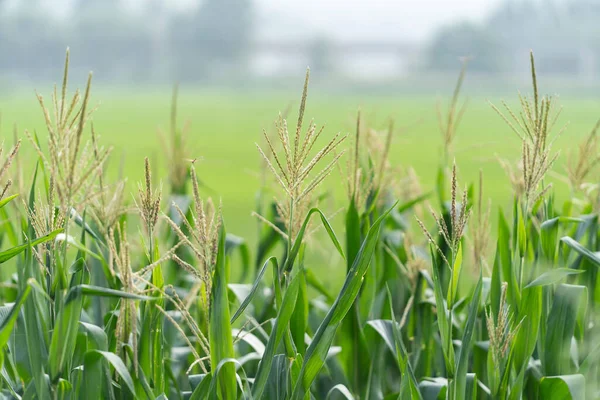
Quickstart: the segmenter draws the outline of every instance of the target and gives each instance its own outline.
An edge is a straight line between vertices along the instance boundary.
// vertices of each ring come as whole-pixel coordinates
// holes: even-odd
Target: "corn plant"
[[[553,147],[560,111],[552,97],[540,96],[532,53],[533,97],[518,95],[519,110],[492,105],[522,147],[517,166],[502,160],[513,189],[513,201],[508,208],[498,207],[497,232],[491,233],[491,205],[485,201],[483,171],[477,185],[463,183],[452,148],[465,107],[459,96],[466,68],[462,70],[446,115],[438,108],[443,151],[433,192],[424,192],[413,169],[393,167],[389,157],[396,131],[392,122],[381,132],[371,127],[359,112],[352,140],[305,121],[309,76],[307,71],[295,127],[288,129],[287,113],[278,115],[274,129],[267,128],[257,148],[263,173],[254,215],[259,225],[253,251],[246,240],[227,232],[221,205],[206,195],[177,123],[176,89],[173,96],[170,135],[164,135],[170,166],[165,193],[148,158],[133,202],[126,202],[127,181],[111,181],[105,173],[111,154],[92,125],[91,74],[83,91],[68,92],[68,51],[61,87],[54,89],[49,103],[38,95],[47,133],[26,132],[28,143],[36,152],[35,165],[27,183],[18,158],[19,140],[6,153],[0,152],[0,257],[2,282],[0,316],[0,396],[13,399],[451,399],[600,399],[598,325],[600,248],[599,231],[600,189],[592,179],[599,159],[596,125],[565,164],[572,195],[563,205],[556,204],[548,173],[559,158]],[[345,265],[340,292],[332,293],[316,272],[332,259],[314,250],[316,240]],[[339,172],[346,197],[336,196],[344,223],[332,223],[337,213],[325,206],[323,183]]]

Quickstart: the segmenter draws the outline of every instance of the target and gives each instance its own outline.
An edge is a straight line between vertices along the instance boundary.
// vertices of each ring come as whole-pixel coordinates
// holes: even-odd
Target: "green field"
[[[256,209],[256,196],[260,181],[260,157],[255,144],[262,143],[262,129],[272,130],[279,112],[288,111],[289,126],[294,126],[297,117],[298,93],[220,93],[195,90],[181,90],[178,99],[178,127],[188,126],[187,134],[191,158],[198,158],[195,164],[206,195],[217,201],[221,198],[228,232],[246,238],[252,250],[257,241],[257,225],[261,223],[250,213]],[[440,100],[444,113],[449,99],[433,96],[390,96],[326,95],[313,88],[309,93],[305,124],[313,117],[317,125],[326,125],[321,140],[322,144],[338,132],[349,135],[345,148],[352,147],[358,109],[366,126],[385,131],[391,118],[396,126],[389,159],[394,167],[414,167],[424,192],[434,190],[435,178],[442,155],[442,140],[437,117],[437,105]],[[127,179],[130,194],[124,198],[131,205],[139,184],[143,179],[143,159],[148,156],[158,172],[153,176],[168,189],[166,159],[159,133],[169,131],[172,92],[165,90],[107,91],[100,89],[93,91],[92,103],[98,107],[93,116],[94,127],[104,145],[112,145],[114,149],[107,167],[109,176],[115,179],[121,174]],[[454,146],[454,153],[462,184],[476,184],[480,168],[484,173],[485,196],[492,199],[492,225],[496,227],[497,207],[510,210],[512,195],[510,182],[497,157],[518,163],[521,152],[521,142],[488,103],[488,99],[500,107],[503,98],[468,98],[468,106],[458,131]],[[600,100],[579,100],[572,98],[559,101],[563,108],[555,133],[567,123],[567,128],[554,146],[561,154],[555,165],[552,180],[557,198],[563,200],[570,189],[562,179],[567,156],[590,131],[600,116]],[[16,121],[22,138],[24,129],[37,131],[41,137],[47,134],[41,110],[34,93],[0,100],[3,119],[2,134],[11,139],[12,121]],[[331,290],[338,291],[344,274],[342,259],[314,240],[310,250],[316,273]],[[343,214],[336,213],[345,201],[342,179],[339,169],[335,169],[322,186],[322,191],[333,194],[321,207],[333,217],[331,222],[338,233],[343,231]],[[273,197],[282,195],[271,174],[267,173]],[[35,157],[32,146],[26,145],[21,148],[21,157]],[[48,105],[51,94],[41,92]],[[340,162],[345,172],[346,159]],[[511,95],[509,103],[516,106]]]
[[[178,112],[180,127],[189,122],[189,153],[195,158],[199,176],[206,186],[206,194],[216,199],[221,198],[230,231],[253,240],[255,220],[249,213],[254,209],[256,189],[259,183],[259,156],[254,143],[261,142],[262,129],[272,129],[278,113],[290,108],[290,126],[297,117],[297,92],[245,94],[221,93],[184,90],[180,93]],[[319,93],[318,88],[310,91],[306,116],[325,128],[322,143],[337,132],[353,134],[358,107],[362,110],[363,118],[372,128],[385,129],[390,118],[394,120],[396,128],[390,157],[395,166],[412,166],[417,171],[425,191],[432,188],[442,149],[436,113],[436,105],[439,99],[434,96],[408,97],[401,94],[394,96],[366,96]],[[118,176],[122,159],[124,163],[123,173],[133,191],[143,175],[143,160],[147,155],[164,173],[166,166],[158,130],[168,131],[171,96],[169,90],[104,91],[93,91],[92,103],[99,106],[92,119],[103,143],[115,146],[109,168],[112,177]],[[475,182],[480,168],[484,173],[487,196],[491,197],[495,206],[508,207],[510,199],[509,181],[497,160],[497,155],[515,163],[520,156],[520,142],[488,104],[486,98],[473,96],[470,100],[455,143],[455,156],[462,182]],[[568,192],[568,186],[560,180],[568,154],[591,129],[600,117],[600,100],[566,98],[558,101],[564,108],[557,126],[569,125],[554,146],[562,152],[553,170],[558,174],[552,177],[558,197]],[[17,123],[20,134],[26,129],[37,131],[40,136],[46,134],[40,108],[33,92],[28,95],[0,97],[0,110],[2,114],[1,137],[10,138],[13,121]],[[335,171],[325,184],[326,189],[339,192],[343,190],[339,173]],[[22,146],[24,157],[34,155],[31,146]],[[489,100],[500,106],[501,97]],[[42,91],[42,95],[49,101],[50,94]]]
[[[23,142],[0,156],[0,277],[0,369],[0,397],[52,399],[280,399],[543,400],[599,398],[600,250],[598,200],[580,190],[598,183],[598,101],[567,98],[556,126],[551,99],[539,96],[532,55],[533,99],[520,100],[520,133],[515,134],[484,98],[473,96],[459,128],[452,124],[459,108],[438,111],[448,119],[439,124],[433,95],[361,96],[313,90],[304,113],[305,91],[301,98],[302,127],[296,125],[297,92],[240,93],[184,90],[179,97],[177,125],[187,127],[184,145],[177,134],[163,142],[158,136],[172,131],[170,90],[98,90],[89,102],[89,84],[82,99],[69,100],[62,95],[46,96],[46,122],[33,94],[1,96],[3,150],[12,148],[12,124]],[[262,130],[273,131],[278,112],[289,109],[288,122],[271,141],[263,142]],[[392,140],[378,146],[364,128],[385,132],[391,119],[396,124]],[[486,198],[492,199],[494,210],[488,215],[475,187],[482,170]],[[406,169],[412,168],[420,178],[422,188],[406,192]],[[115,148],[107,166],[105,151],[89,145],[92,131],[100,136],[99,144]],[[44,164],[33,173],[39,157],[24,131],[36,132]],[[122,178],[127,180],[125,200],[108,186]],[[498,160],[523,169],[515,172],[514,188]],[[353,139],[359,108],[364,123],[358,147]],[[321,135],[307,122],[312,119],[326,130]],[[345,199],[343,181],[351,182],[351,196]],[[256,142],[272,161],[265,163],[255,146]],[[259,205],[264,221],[250,214]],[[207,197],[223,204],[222,211],[213,207]],[[337,132],[350,137],[345,143],[336,139]],[[90,122],[88,111],[99,104]],[[433,216],[421,211],[430,204]],[[103,168],[104,179],[93,175]]]

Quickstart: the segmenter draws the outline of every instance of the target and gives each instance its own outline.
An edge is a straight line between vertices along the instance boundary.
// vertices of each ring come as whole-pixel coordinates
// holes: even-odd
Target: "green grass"
[[[190,154],[198,158],[196,165],[200,179],[205,185],[203,194],[222,200],[229,232],[246,238],[251,245],[257,244],[256,232],[257,218],[250,216],[256,205],[260,157],[254,143],[261,143],[263,129],[273,130],[278,113],[291,108],[290,121],[294,121],[298,93],[205,93],[198,90],[181,90],[178,102],[178,121],[181,126],[189,122]],[[405,97],[401,94],[394,97],[345,95],[339,94],[325,96],[313,88],[305,116],[324,126],[326,138],[338,132],[353,134],[355,127],[356,114],[359,107],[368,125],[385,131],[390,118],[394,120],[396,128],[389,159],[394,166],[411,166],[416,170],[425,191],[432,191],[442,152],[442,141],[436,114],[438,100],[445,108],[447,100],[433,96]],[[103,142],[115,148],[108,170],[109,176],[116,178],[122,173],[128,180],[129,191],[133,192],[143,177],[143,159],[149,157],[159,172],[155,176],[166,177],[166,167],[158,131],[167,132],[170,120],[171,94],[169,90],[104,91],[100,89],[93,94],[92,103],[99,106],[93,117],[95,127]],[[494,207],[510,210],[512,197],[509,179],[499,164],[497,156],[516,163],[520,153],[520,141],[492,109],[485,97],[475,97],[470,100],[455,142],[456,163],[465,182],[476,182],[481,168],[485,178],[485,196],[491,198]],[[562,153],[553,170],[562,176],[568,152],[589,132],[599,118],[600,100],[560,99],[564,108],[559,123],[568,124],[567,129],[554,146]],[[42,139],[46,133],[42,113],[34,96],[25,94],[7,99],[0,98],[0,107],[3,122],[2,133],[10,138],[12,121],[18,121],[19,132],[36,130]],[[343,268],[340,258],[333,255],[315,272],[331,290],[338,290],[342,282]],[[339,200],[344,198],[340,173],[335,169],[324,187]],[[566,198],[569,186],[555,177],[551,177],[558,199]],[[319,255],[314,260],[319,264],[327,251],[321,245],[311,250]],[[343,215],[338,215],[331,221],[337,229],[343,225]],[[24,146],[21,153],[34,156],[31,146]],[[329,214],[337,209],[329,201]],[[496,215],[492,212],[492,226],[496,226]],[[502,97],[489,100],[498,105]],[[46,99],[51,93],[40,92]],[[128,195],[125,199],[131,204],[132,197]]]
[[[223,94],[184,90],[180,93],[178,119],[181,126],[188,120],[191,153],[200,160],[196,163],[199,177],[206,185],[206,194],[222,199],[225,213],[229,218],[229,231],[245,237],[251,237],[255,220],[250,214],[256,204],[254,199],[259,181],[259,156],[254,144],[261,141],[262,129],[273,129],[278,111],[284,112],[291,104],[293,111],[297,106],[296,93]],[[357,108],[362,110],[364,119],[372,126],[384,130],[390,117],[395,121],[396,129],[390,154],[391,164],[402,167],[413,166],[427,191],[432,189],[442,150],[436,114],[437,98],[430,96],[407,98],[400,93],[397,97],[347,96],[336,94],[329,96],[314,92],[308,105],[306,116],[325,126],[325,135],[354,132]],[[99,90],[92,96],[92,104],[100,105],[93,117],[95,128],[105,144],[115,146],[109,171],[112,177],[118,176],[121,156],[124,162],[123,174],[127,179],[132,190],[143,177],[143,159],[148,155],[164,176],[165,164],[157,129],[168,130],[171,95],[169,91],[138,90],[134,93],[117,90],[110,92]],[[481,96],[470,99],[463,122],[459,128],[455,145],[455,157],[461,174],[467,182],[476,182],[480,168],[484,172],[487,196],[491,197],[495,206],[510,207],[510,183],[495,156],[517,162],[521,143]],[[600,100],[560,99],[564,109],[559,121],[569,126],[555,144],[561,155],[554,169],[557,174],[563,174],[567,154],[592,128],[600,116]],[[0,95],[0,110],[2,114],[2,136],[10,139],[13,120],[18,122],[19,131],[36,130],[43,139],[45,132],[42,114],[33,95],[4,98]],[[338,172],[334,171],[325,188],[342,193]],[[566,184],[552,176],[558,197],[562,199],[569,192]],[[23,154],[33,155],[32,149],[24,145]],[[500,99],[489,99],[497,104]],[[292,110],[290,121],[295,118]]]
[[[290,109],[290,122],[296,119],[297,93],[205,93],[198,90],[181,90],[178,104],[178,121],[181,127],[189,121],[189,152],[200,160],[196,162],[199,177],[205,185],[203,194],[222,200],[229,232],[246,238],[251,245],[255,245],[257,220],[250,215],[256,205],[255,197],[259,183],[259,156],[254,143],[261,143],[263,129],[273,130],[278,113]],[[356,114],[359,107],[368,125],[385,131],[390,118],[394,120],[396,128],[389,156],[393,166],[414,167],[426,192],[432,190],[442,153],[442,141],[436,114],[438,100],[445,108],[447,100],[433,96],[405,97],[401,94],[395,97],[365,96],[335,94],[325,96],[313,88],[305,116],[326,127],[324,133],[328,138],[337,132],[353,134],[355,127]],[[92,96],[92,103],[99,106],[93,117],[94,125],[103,142],[115,148],[109,168],[109,176],[115,178],[121,173],[128,179],[129,191],[134,191],[143,176],[143,160],[147,155],[159,171],[155,176],[165,177],[166,166],[158,130],[169,131],[171,94],[169,90],[104,91],[100,89]],[[476,182],[481,168],[485,178],[485,196],[491,198],[493,206],[510,210],[512,199],[510,182],[496,157],[518,162],[521,142],[492,109],[485,97],[475,97],[471,99],[455,140],[455,159],[464,182]],[[600,116],[600,100],[579,100],[573,99],[560,99],[564,109],[558,122],[569,125],[555,145],[561,154],[554,168],[556,174],[563,175],[568,152],[590,131]],[[3,122],[2,133],[10,137],[11,121],[18,121],[21,134],[24,129],[35,130],[45,135],[42,113],[33,95],[0,100]],[[316,273],[333,290],[339,289],[343,275],[341,260],[334,255]],[[344,198],[340,173],[335,169],[324,187],[339,200]],[[568,196],[568,185],[555,176],[551,176],[559,201]],[[320,256],[313,259],[318,263],[327,251],[321,245],[312,250]],[[331,221],[337,229],[343,225],[343,215],[338,215]],[[31,146],[24,146],[23,153],[33,156]],[[336,209],[329,201],[326,205],[331,215]],[[492,226],[496,226],[496,214],[492,213]],[[498,105],[502,97],[489,100]],[[51,94],[42,92],[45,98]]]

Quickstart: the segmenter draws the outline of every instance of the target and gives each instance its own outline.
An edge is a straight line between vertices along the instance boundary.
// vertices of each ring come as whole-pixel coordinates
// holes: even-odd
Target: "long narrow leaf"
[[[4,251],[0,252],[0,264],[5,262],[9,260],[19,254],[25,250],[29,247],[33,247],[51,240],[55,238],[57,235],[63,231],[63,228],[51,232],[48,234],[33,240],[31,242],[20,245]]]
[[[255,295],[269,263],[274,264],[277,268],[277,260],[275,257],[271,257],[265,261],[258,274],[251,288],[249,293],[231,318],[230,323],[233,324],[242,314],[251,302]]]
[[[298,381],[295,386],[292,398],[298,400],[302,399],[323,366],[337,330],[347,312],[351,307],[361,287],[363,278],[367,271],[376,248],[382,223],[386,218],[391,210],[390,209],[376,220],[369,230],[351,269],[348,273],[344,284],[334,303],[319,327],[306,353]]]
[[[231,329],[227,283],[228,275],[228,268],[225,250],[225,241],[226,235],[223,223],[221,223],[217,253],[216,265],[214,271],[210,304],[211,304],[209,319],[209,331],[211,367],[212,371],[216,371],[218,365],[224,360],[234,358],[232,331]],[[236,383],[235,368],[233,364],[228,363],[223,366],[221,372],[217,375],[215,372],[214,379],[219,388],[218,392],[221,399],[233,399],[237,397],[237,388]]]

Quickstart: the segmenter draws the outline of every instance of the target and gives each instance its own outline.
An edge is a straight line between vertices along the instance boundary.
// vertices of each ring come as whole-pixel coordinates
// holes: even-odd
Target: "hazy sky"
[[[463,19],[480,20],[502,0],[333,0],[255,0],[261,11],[264,23],[261,29],[263,35],[285,32],[292,37],[305,34],[322,34],[339,39],[380,39],[388,37],[393,40],[403,39],[414,40],[422,40],[427,38],[435,28],[443,24]]]
[[[424,40],[438,27],[442,24],[464,19],[481,20],[489,11],[503,0],[293,0],[253,0],[257,6],[261,20],[259,24],[260,36],[277,37],[297,37],[319,35],[324,35],[337,39],[380,39],[388,37],[392,40]],[[199,0],[166,0],[184,7],[197,2]],[[129,0],[142,3],[145,0]]]
[[[436,28],[443,24],[466,19],[477,21],[485,17],[496,5],[505,0],[287,0],[253,0],[259,15],[258,32],[261,37],[282,38],[314,37],[320,35],[339,40],[380,40],[388,38],[392,40],[426,40]],[[200,0],[162,0],[185,13],[186,8],[196,6]],[[139,6],[149,0],[123,0],[135,6]],[[51,7],[56,6],[55,0],[43,0]],[[60,5],[68,4],[73,0],[61,0]],[[21,0],[8,0],[14,3]]]

